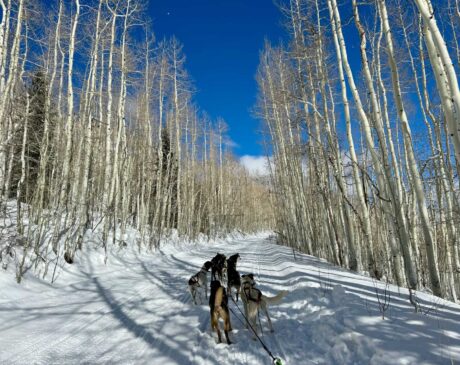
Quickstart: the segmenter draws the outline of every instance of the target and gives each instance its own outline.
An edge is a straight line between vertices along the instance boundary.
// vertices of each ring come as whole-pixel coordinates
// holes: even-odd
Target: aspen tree
[[[420,88],[417,78],[416,81],[417,94],[424,119],[426,124],[428,124],[428,117],[434,126],[434,136],[435,142],[429,142],[433,144],[433,154],[435,154],[437,163],[435,164],[438,170],[437,174],[441,177],[436,181],[438,181],[446,202],[446,214],[447,220],[446,222],[448,235],[447,240],[448,240],[446,254],[450,263],[450,271],[448,274],[451,285],[452,296],[455,300],[456,284],[452,285],[452,283],[458,282],[458,268],[460,267],[458,249],[456,242],[457,238],[457,231],[455,222],[454,211],[458,209],[458,199],[456,199],[452,180],[451,170],[446,162],[449,161],[449,153],[446,154],[446,160],[443,156],[443,144],[442,135],[439,118],[434,115],[428,93],[427,80],[427,73],[425,67],[425,58],[423,48],[422,22],[420,18],[418,33],[419,42],[418,49],[420,56],[422,91]],[[417,72],[414,65],[413,70],[416,79]],[[437,200],[441,202],[441,194]],[[447,140],[446,147],[450,146]],[[446,221],[442,217],[441,222]]]
[[[438,90],[440,94],[444,112],[446,117],[448,131],[454,147],[456,158],[457,170],[460,171],[460,92],[456,72],[445,42],[437,24],[437,21],[430,0],[414,0],[415,3],[424,21],[426,29],[426,35],[425,39],[430,61],[436,75],[436,82]]]
[[[83,140],[84,152],[83,158],[84,160],[82,170],[83,168],[82,185],[79,193],[80,197],[80,224],[81,228],[80,239],[82,241],[85,228],[88,226],[90,217],[88,203],[88,191],[90,162],[93,146],[93,133],[92,129],[93,127],[94,111],[93,100],[95,99],[96,89],[96,74],[99,63],[99,50],[101,39],[101,32],[102,0],[99,0],[96,18],[96,23],[95,36],[92,47],[88,85],[86,94],[88,95],[86,101],[87,115],[83,116],[87,118],[86,122],[84,138]]]
[[[118,100],[116,122],[117,120],[117,128],[115,141],[114,158],[112,176],[110,187],[110,193],[109,198],[110,204],[113,208],[114,223],[117,222],[119,215],[119,204],[122,198],[123,197],[119,171],[122,158],[124,159],[126,151],[125,147],[126,139],[125,125],[126,89],[127,70],[126,61],[127,53],[126,46],[126,40],[128,29],[128,23],[129,17],[133,14],[134,10],[131,10],[131,0],[128,0],[126,4],[126,9],[123,18],[123,23],[121,45],[121,52],[120,56],[121,60],[120,68],[121,73],[120,88],[120,94]],[[124,221],[122,216],[122,240],[124,240]],[[116,223],[113,226],[113,240],[115,240]]]
[[[153,216],[153,226],[157,228],[157,239],[155,244],[158,245],[161,237],[162,216],[163,210],[162,197],[164,173],[163,162],[165,158],[163,155],[163,141],[162,134],[164,126],[163,120],[164,108],[164,101],[165,77],[167,64],[164,43],[160,47],[161,52],[159,61],[160,65],[158,90],[159,94],[158,99],[158,111],[159,115],[158,126],[158,157],[157,155],[158,172],[156,178],[156,197],[155,212]],[[150,246],[152,248],[153,241]]]
[[[61,206],[67,206],[68,190],[68,186],[70,178],[70,162],[72,146],[73,145],[72,140],[73,120],[74,106],[73,79],[73,69],[75,49],[76,35],[80,12],[80,4],[79,0],[75,0],[75,4],[76,8],[72,23],[71,30],[69,47],[67,77],[67,112],[65,124],[65,147],[63,163],[62,182],[60,194],[60,198],[59,198]]]
[[[112,115],[113,93],[112,89],[114,72],[113,67],[113,61],[115,49],[116,33],[116,24],[119,16],[116,12],[118,9],[118,2],[115,10],[111,8],[106,0],[106,5],[111,14],[111,25],[109,53],[107,76],[107,95],[106,116],[105,123],[106,127],[105,154],[104,192],[103,204],[105,212],[104,221],[104,228],[103,239],[105,243],[108,238],[108,233],[110,226],[110,218],[113,213],[113,209],[115,209],[112,205],[111,193],[112,169]]]
[[[4,194],[4,190],[7,176],[7,150],[13,134],[11,129],[13,124],[5,122],[9,120],[6,108],[7,108],[7,102],[12,98],[15,85],[17,81],[19,64],[19,56],[23,21],[24,11],[24,0],[19,0],[17,13],[16,28],[9,57],[9,70],[4,86],[0,85],[0,172],[0,191],[1,197],[0,206],[0,210],[3,210],[3,206],[6,202],[6,198]],[[9,6],[6,13],[7,15],[7,20],[6,24],[9,25],[9,20],[11,10],[11,3],[8,3]],[[2,68],[0,71],[4,73],[4,69],[6,62],[5,57],[2,63]],[[0,83],[2,83],[5,76],[0,73]],[[5,36],[5,43],[6,45],[9,39]],[[7,28],[9,31],[9,26]]]
[[[328,6],[337,60],[337,66],[339,73],[339,77],[341,88],[341,93],[345,119],[347,140],[348,141],[354,184],[361,209],[360,211],[361,215],[362,227],[364,234],[364,240],[367,253],[368,264],[371,264],[373,259],[369,250],[373,245],[373,242],[370,217],[363,190],[360,180],[359,164],[355,148],[354,138],[352,132],[350,111],[344,72],[343,70],[342,57],[342,49],[340,46],[336,28],[337,26],[332,7],[332,3],[328,0]]]
[[[45,106],[44,127],[43,136],[40,148],[40,169],[37,184],[37,188],[35,205],[38,214],[44,207],[44,196],[47,183],[47,174],[50,143],[50,120],[51,106],[53,94],[53,88],[56,76],[58,64],[58,43],[61,36],[61,26],[64,6],[62,0],[59,0],[59,6],[58,17],[55,29],[53,52],[53,62],[51,74]]]
[[[5,80],[5,76],[8,52],[7,48],[9,36],[10,26],[11,2],[11,0],[9,0],[5,6],[5,0],[0,0],[0,5],[2,9],[2,20],[0,24],[0,94],[4,95]]]
[[[413,181],[423,228],[429,268],[431,284],[434,294],[443,297],[443,292],[440,281],[439,275],[439,271],[436,260],[435,245],[432,234],[432,228],[429,219],[425,196],[423,190],[421,178],[417,166],[413,149],[411,131],[405,110],[401,94],[399,75],[394,54],[392,35],[389,24],[386,6],[384,0],[379,0],[378,5],[381,18],[382,26],[386,39],[387,47],[386,46],[392,77],[393,93],[399,118],[402,124],[402,128],[409,170]]]

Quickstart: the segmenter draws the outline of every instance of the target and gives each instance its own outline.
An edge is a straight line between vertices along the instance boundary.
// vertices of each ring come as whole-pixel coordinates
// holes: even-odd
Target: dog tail
[[[263,300],[268,304],[273,304],[277,303],[283,299],[288,293],[288,291],[284,290],[282,291],[280,291],[276,296],[272,297],[268,297],[264,295],[262,295],[262,300]]]

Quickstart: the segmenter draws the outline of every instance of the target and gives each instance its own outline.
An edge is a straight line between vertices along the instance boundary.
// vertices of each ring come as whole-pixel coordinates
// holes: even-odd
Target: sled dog
[[[194,275],[190,278],[188,282],[189,290],[191,294],[194,304],[196,305],[198,304],[197,297],[201,298],[199,304],[203,304],[202,292],[204,288],[206,300],[208,298],[207,291],[207,273],[212,266],[212,264],[210,261],[206,261],[203,265],[199,272]]]
[[[227,263],[226,256],[222,254],[218,253],[217,253],[215,257],[211,260],[212,264],[211,279],[220,281],[222,284],[225,280],[226,282],[227,268]]]
[[[224,323],[224,331],[226,340],[228,344],[232,344],[229,338],[228,332],[232,330],[230,319],[228,304],[228,298],[225,289],[218,280],[211,280],[211,289],[209,301],[211,322],[211,327],[212,331],[216,330],[218,338],[218,342],[221,343],[222,341],[221,332],[219,326],[219,318],[222,318]]]
[[[253,274],[249,274],[241,275],[241,298],[243,303],[245,316],[247,320],[254,330],[257,331],[257,323],[258,312],[261,310],[265,312],[271,333],[274,331],[268,311],[268,305],[278,303],[289,291],[282,291],[273,297],[268,297],[262,294],[260,290],[255,287],[256,283]],[[253,332],[253,338],[256,339],[255,335]]]
[[[236,288],[236,301],[238,301],[238,298],[241,286],[241,281],[239,272],[236,269],[237,262],[240,257],[238,253],[231,256],[227,259],[227,292],[230,297],[232,294],[232,288]]]

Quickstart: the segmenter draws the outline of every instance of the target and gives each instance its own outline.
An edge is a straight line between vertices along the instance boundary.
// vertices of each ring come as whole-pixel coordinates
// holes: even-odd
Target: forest
[[[293,0],[283,6],[291,43],[283,46],[266,45],[258,71],[259,95],[258,110],[267,126],[266,138],[273,147],[273,166],[271,179],[276,196],[276,225],[281,239],[288,245],[352,270],[368,272],[371,277],[413,289],[426,288],[435,295],[457,301],[459,291],[459,235],[460,99],[457,73],[460,59],[458,36],[460,18],[459,1],[433,2],[426,0],[402,1],[375,0],[362,3],[354,0],[341,7],[336,0],[312,1]]]
[[[49,6],[48,1],[0,0],[3,15],[0,30],[0,181],[2,222],[3,256],[17,244],[21,249],[17,280],[32,266],[45,276],[64,260],[71,263],[77,250],[82,249],[86,232],[97,229],[104,249],[110,244],[124,246],[127,226],[139,230],[138,244],[153,249],[159,247],[161,239],[175,231],[180,236],[192,239],[201,234],[212,238],[235,230],[250,232],[270,227],[272,220],[269,202],[265,200],[268,189],[264,181],[253,179],[234,157],[227,143],[225,120],[211,120],[193,101],[193,84],[184,66],[185,59],[180,42],[174,38],[156,41],[150,22],[144,15],[145,2],[134,0],[105,1],[58,1]]]
[[[60,1],[0,0],[0,247],[3,257],[15,253],[17,282],[30,269],[45,277],[62,265],[71,264],[77,252],[85,249],[86,237],[97,231],[101,249],[127,246],[127,231],[134,228],[138,233],[137,245],[156,250],[164,238],[174,234],[192,240],[202,235],[211,239],[236,231],[247,233],[269,230],[274,232],[279,243],[357,272],[365,272],[375,279],[414,290],[425,289],[436,295],[456,302],[460,297],[460,94],[458,82],[460,55],[460,0],[397,0],[286,0],[278,2],[287,41],[265,43],[256,75],[258,91],[254,112],[260,119],[269,173],[266,177],[249,174],[232,151],[224,119],[212,120],[194,101],[194,83],[186,68],[181,42],[175,38],[156,40],[152,23],[145,13],[145,0],[84,0]]]

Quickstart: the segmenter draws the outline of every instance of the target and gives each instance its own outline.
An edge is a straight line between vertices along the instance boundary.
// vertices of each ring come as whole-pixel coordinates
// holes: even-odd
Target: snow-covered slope
[[[86,254],[79,257],[74,265],[67,265],[54,286],[28,276],[22,285],[16,285],[11,275],[0,274],[0,364],[88,364],[95,363],[118,364],[270,364],[271,360],[258,341],[254,341],[240,321],[241,315],[232,301],[229,306],[236,315],[231,318],[234,329],[230,335],[234,345],[216,344],[216,334],[210,331],[209,309],[207,305],[193,306],[187,288],[187,279],[218,251],[228,255],[238,252],[241,256],[238,268],[241,273],[253,272],[264,294],[271,295],[285,289],[290,291],[283,301],[269,308],[276,333],[269,333],[263,315],[261,319],[264,330],[262,339],[273,354],[282,358],[285,364],[443,364],[460,363],[460,306],[418,292],[422,313],[415,314],[408,301],[407,291],[390,286],[387,291],[390,297],[384,320],[380,311],[376,292],[384,305],[385,285],[334,267],[311,257],[299,254],[294,258],[292,250],[269,243],[267,236],[260,235],[204,244],[168,244],[156,253],[139,253],[129,248],[113,252],[105,266],[102,253],[87,247]]]

